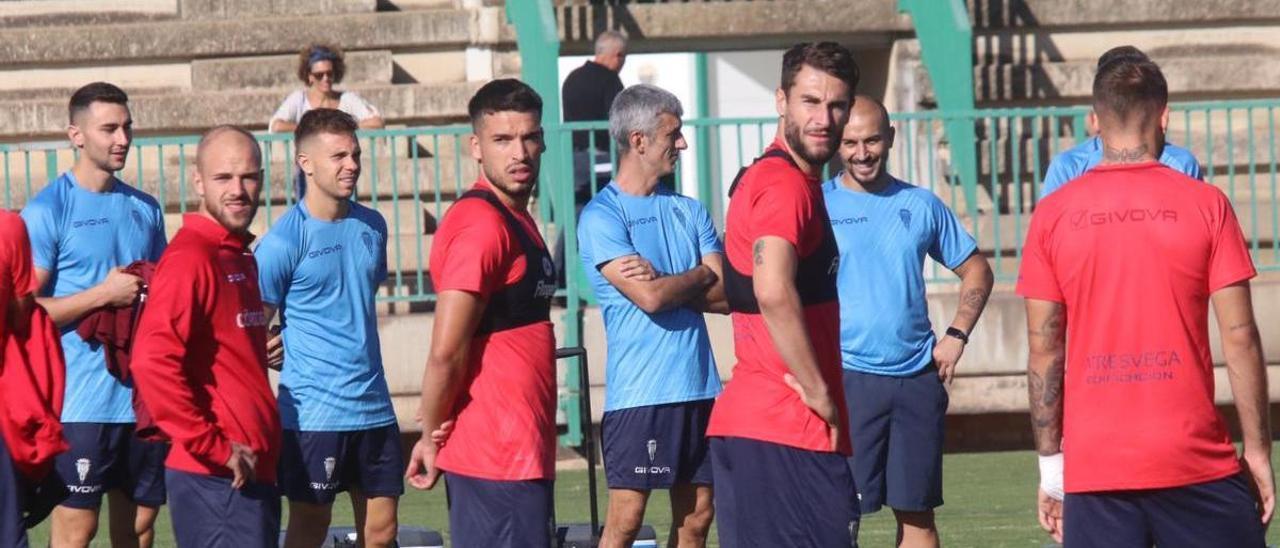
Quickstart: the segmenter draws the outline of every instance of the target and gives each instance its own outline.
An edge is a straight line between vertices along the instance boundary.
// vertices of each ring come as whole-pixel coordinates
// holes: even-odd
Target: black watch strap
[[[952,337],[956,338],[960,340],[966,344],[969,342],[969,335],[957,328],[953,327],[947,327],[945,334]]]

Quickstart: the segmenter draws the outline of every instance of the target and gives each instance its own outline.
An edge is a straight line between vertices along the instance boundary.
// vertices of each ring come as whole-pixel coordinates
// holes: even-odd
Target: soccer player
[[[97,533],[99,509],[105,492],[110,506],[110,535],[113,546],[151,546],[155,516],[165,501],[163,463],[169,444],[143,441],[136,437],[131,388],[107,372],[104,350],[81,339],[74,328],[80,319],[97,309],[130,306],[138,294],[142,280],[119,270],[137,260],[157,261],[166,246],[162,209],[153,197],[120,181],[112,174],[124,168],[132,139],[132,121],[126,93],[110,83],[96,82],[80,88],[70,97],[68,137],[80,155],[71,169],[59,176],[28,203],[22,212],[29,234],[39,293],[36,299],[63,330],[62,342],[68,371],[62,421],[70,450],[58,456],[54,469],[72,494],[52,512],[51,541],[56,546],[88,546]]]
[[[283,359],[279,390],[279,407],[284,433],[281,472],[281,488],[290,501],[287,547],[315,547],[324,542],[336,493],[350,491],[359,542],[365,546],[389,546],[396,540],[398,500],[403,491],[403,461],[397,423],[382,365],[374,297],[378,286],[386,277],[386,223],[380,213],[352,201],[361,170],[357,123],[351,116],[337,109],[315,109],[304,114],[295,132],[298,162],[306,177],[308,192],[271,227],[256,249],[259,283],[269,320],[279,310],[283,320],[283,347],[273,338],[273,359]]]
[[[844,457],[851,454],[841,376],[837,290],[838,250],[821,196],[821,167],[836,153],[840,133],[849,116],[859,72],[850,52],[836,43],[800,43],[784,53],[781,80],[775,99],[779,120],[777,137],[757,161],[740,173],[730,190],[725,243],[728,261],[724,269],[724,287],[732,315],[737,363],[731,379],[713,408],[709,429],[720,542],[727,546],[849,546],[858,515],[853,477]]]
[[[1093,93],[1105,154],[1103,163],[1039,204],[1031,220],[1016,291],[1026,299],[1029,346],[1028,376],[1031,416],[1040,462],[1039,518],[1043,527],[1069,547],[1264,546],[1264,529],[1273,514],[1274,496],[1266,371],[1251,304],[1249,280],[1256,272],[1232,206],[1221,191],[1158,163],[1168,86],[1158,67],[1147,61],[1108,63],[1095,76]],[[1207,322],[1212,301],[1243,439],[1243,456],[1238,457],[1224,420],[1215,407],[1213,370]]]
[[[4,351],[4,342],[15,327],[25,322],[33,303],[34,281],[31,271],[31,252],[26,228],[21,217],[0,208],[0,357]],[[23,495],[26,483],[2,435],[0,435],[0,546],[13,547],[27,547],[27,538],[23,512],[25,503]],[[19,366],[15,364],[0,363],[0,368]]]
[[[556,269],[527,207],[537,180],[544,141],[541,98],[527,85],[515,79],[499,79],[482,86],[467,104],[474,132],[470,140],[471,157],[479,163],[480,178],[447,212],[434,239],[429,266],[437,298],[429,358],[424,371],[420,417],[424,435],[413,448],[405,476],[416,489],[431,489],[444,471],[449,498],[449,526],[454,547],[546,547],[552,540],[556,384],[554,361],[555,344],[549,309],[556,285]],[[427,433],[435,433],[446,420],[454,421],[451,434],[440,447]]]
[[[723,253],[711,216],[699,202],[658,186],[660,178],[673,172],[680,153],[688,146],[681,132],[682,107],[675,95],[654,86],[642,84],[628,88],[616,97],[610,112],[610,133],[618,149],[618,169],[614,180],[586,205],[579,221],[578,236],[583,265],[604,313],[608,353],[605,412],[602,423],[603,453],[609,492],[609,506],[601,547],[630,547],[639,531],[651,489],[670,489],[672,524],[668,546],[704,546],[712,518],[711,467],[705,433],[712,405],[721,388],[702,311],[715,302],[727,313],[721,280]]]
[[[1098,122],[1096,111],[1090,111],[1087,120],[1091,130],[1095,135],[1081,144],[1060,153],[1052,160],[1046,173],[1041,192],[1041,198],[1047,196],[1100,163],[1103,159],[1102,140],[1097,136]],[[1195,179],[1201,179],[1200,164],[1190,151],[1165,142],[1162,151],[1158,157],[1160,162]],[[1105,65],[1112,62],[1150,61],[1147,55],[1135,47],[1126,45],[1112,48],[1099,57],[1096,67],[1099,71]],[[1162,116],[1162,124],[1167,125],[1168,110]]]
[[[175,540],[178,546],[233,548],[277,546],[281,507],[275,481],[281,433],[276,401],[266,374],[267,322],[258,287],[256,264],[248,245],[253,238],[248,230],[258,206],[263,181],[259,146],[248,132],[228,125],[206,131],[197,148],[194,188],[202,200],[198,212],[184,215],[182,226],[158,264],[149,290],[149,302],[141,317],[131,363],[143,399],[160,429],[174,441],[165,465]]]
[[[942,449],[949,385],[973,327],[983,310],[994,280],[989,266],[954,214],[931,192],[896,178],[887,172],[887,160],[896,135],[883,104],[871,97],[858,95],[838,149],[845,171],[823,184],[824,198],[841,256],[838,280],[841,315],[841,352],[851,440],[856,452],[850,460],[864,516],[887,505],[895,511],[899,546],[939,546],[933,509],[942,504]],[[959,308],[941,340],[935,337],[928,316],[923,270],[926,255],[956,273],[961,279]]]

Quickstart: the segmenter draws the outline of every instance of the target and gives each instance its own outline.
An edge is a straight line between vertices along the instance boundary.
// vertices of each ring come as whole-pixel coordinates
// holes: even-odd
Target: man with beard
[[[838,278],[841,325],[841,350],[850,435],[856,453],[850,461],[858,489],[861,514],[870,514],[888,504],[898,521],[898,546],[923,547],[940,545],[932,510],[942,504],[942,446],[949,385],[970,333],[983,310],[994,281],[988,263],[953,213],[932,193],[887,174],[887,157],[896,136],[884,106],[874,98],[858,95],[838,149],[845,171],[823,184],[824,199],[841,255]],[[929,321],[922,265],[926,254],[961,277],[960,305],[942,340],[936,340]]]
[[[165,501],[163,466],[168,444],[136,438],[132,388],[109,373],[103,347],[90,345],[76,333],[75,324],[96,309],[132,306],[142,284],[141,279],[120,270],[137,260],[157,261],[166,246],[162,211],[155,198],[122,182],[112,174],[124,168],[133,134],[127,95],[113,84],[99,82],[80,87],[70,98],[68,137],[80,154],[72,169],[55,179],[26,205],[21,213],[29,232],[38,290],[37,301],[63,331],[62,342],[68,371],[62,421],[70,449],[56,458],[55,471],[72,494],[52,512],[51,541],[56,546],[88,546],[97,533],[99,509],[105,492],[110,503],[110,542],[116,546],[151,546],[155,516]]]
[[[723,253],[712,219],[700,202],[660,187],[660,178],[673,172],[681,150],[688,148],[681,131],[682,106],[674,95],[654,86],[642,84],[625,89],[614,102],[610,114],[610,133],[620,152],[617,177],[584,208],[578,230],[583,266],[599,300],[605,321],[608,349],[605,413],[601,426],[609,502],[602,547],[631,547],[640,529],[651,489],[669,489],[673,524],[668,546],[704,546],[712,519],[712,477],[705,432],[713,402],[721,387],[702,312],[711,306],[726,312],[721,281]]]
[[[725,290],[734,326],[736,363],[733,376],[714,406],[709,426],[719,537],[725,546],[849,546],[858,518],[853,478],[845,459],[851,452],[841,374],[839,347],[839,312],[836,283],[838,252],[822,198],[819,178],[823,165],[831,158],[852,104],[859,71],[848,49],[833,42],[797,44],[785,53],[775,101],[779,119],[777,138],[757,161],[740,173],[730,190],[726,232]]]
[[[448,489],[450,534],[455,547],[550,547],[552,537],[556,385],[554,361],[555,342],[549,312],[555,289],[555,267],[527,207],[536,183],[544,144],[541,98],[527,85],[515,79],[499,79],[480,87],[467,105],[474,132],[470,139],[471,156],[480,166],[480,179],[453,205],[443,219],[431,248],[430,271],[437,297],[430,352],[423,376],[420,418],[424,434],[413,448],[405,476],[416,489],[432,489],[443,471]],[[439,445],[432,434],[452,420],[452,434]]]
[[[352,201],[361,170],[357,123],[350,115],[335,109],[314,109],[303,115],[295,133],[299,164],[307,180],[307,194],[277,221],[254,250],[259,268],[259,282],[269,321],[277,310],[282,315],[283,334],[271,339],[269,358],[275,368],[283,361],[279,387],[279,406],[284,434],[281,473],[281,486],[290,503],[289,528],[285,546],[310,547],[324,543],[335,497],[339,491],[350,491],[358,540],[363,546],[380,547],[394,543],[397,530],[397,501],[403,490],[403,461],[398,427],[383,369],[375,305],[376,288],[387,276],[386,250],[387,228],[381,213]]]
[[[165,465],[175,540],[179,546],[235,548],[276,546],[279,532],[280,506],[275,480],[281,433],[276,401],[266,375],[266,319],[258,288],[256,264],[247,244],[254,238],[248,231],[257,209],[263,181],[259,145],[246,130],[222,125],[206,132],[197,147],[194,189],[203,201],[197,213],[184,214],[182,227],[159,262],[150,287],[149,302],[140,319],[131,364],[143,399],[160,429],[174,441]]]

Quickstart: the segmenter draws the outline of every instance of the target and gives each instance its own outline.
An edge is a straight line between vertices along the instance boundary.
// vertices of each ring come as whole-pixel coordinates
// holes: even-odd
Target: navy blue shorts
[[[399,430],[395,423],[386,426],[352,432],[314,432],[287,430],[283,432],[282,454],[278,467],[278,473],[283,491],[289,500],[314,504],[332,504],[337,493],[354,489],[368,497],[398,497],[403,494],[403,481],[405,467]]]
[[[255,483],[247,484],[238,490],[231,487],[231,478],[196,474],[170,469],[166,469],[166,479],[170,500],[170,513],[176,545],[185,548],[250,548],[277,547],[280,534],[281,509],[279,492],[274,485]]]
[[[0,546],[26,548],[28,544],[23,515],[25,486],[2,436],[0,436]]]
[[[853,545],[853,537],[860,518],[853,478],[845,457],[837,453],[811,451],[762,441],[731,437],[713,437],[711,441],[711,457],[716,481],[714,489],[717,529],[721,545],[727,547],[848,547]]]
[[[1176,488],[1146,490],[1067,494],[1064,501],[1063,515],[1064,545],[1074,548],[1106,547],[1111,548],[1148,548],[1154,544],[1162,548],[1261,548],[1265,546],[1265,532],[1247,480],[1240,473],[1223,479]]]
[[[149,507],[158,507],[166,503],[164,463],[169,450],[168,442],[150,442],[139,439],[134,434],[134,424],[88,423],[63,423],[63,433],[71,448],[55,458],[55,472],[70,492],[69,497],[62,502],[63,506],[81,509],[99,509],[104,492],[120,490],[136,504]]]
[[[714,400],[706,400],[629,408],[604,413],[601,425],[606,482],[609,488],[641,490],[668,489],[677,484],[711,485],[712,474],[706,430]]]
[[[843,375],[844,391],[848,409],[850,434],[854,453],[849,460],[859,491],[858,496],[862,514],[877,512],[884,504],[896,510],[916,512],[928,511],[942,505],[942,452],[949,395],[939,377],[936,367],[932,365],[910,377],[895,377],[844,370]]]
[[[550,548],[555,537],[554,510],[554,480],[499,481],[481,479],[445,472],[449,517],[450,546],[457,548]]]

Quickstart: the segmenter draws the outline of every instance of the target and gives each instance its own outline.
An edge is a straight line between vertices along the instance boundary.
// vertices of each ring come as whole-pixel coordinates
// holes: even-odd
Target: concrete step
[[[1208,3],[1179,3],[1177,9],[1170,9],[1169,3],[1158,0],[1143,0],[1127,4],[1124,10],[1116,10],[1114,4],[1106,0],[1079,0],[1072,2],[1062,2],[1054,0],[1023,0],[1004,2],[993,2],[986,0],[965,0],[976,30],[1011,29],[1034,27],[1050,28],[1061,27],[1123,27],[1138,28],[1158,26],[1221,24],[1243,21],[1274,21],[1280,13],[1280,0],[1225,1]]]
[[[687,51],[703,50],[786,48],[799,41],[819,38],[849,43],[889,45],[893,35],[913,31],[909,17],[898,13],[896,3],[891,0],[871,0],[858,3],[857,9],[851,9],[845,0],[786,0],[763,2],[726,2],[598,3],[557,6],[555,10],[566,55],[587,53],[595,36],[607,28],[624,28],[632,36],[631,51],[635,53],[650,51],[670,51],[677,46]]]
[[[37,27],[126,23],[169,20],[177,17],[176,3],[172,0],[117,0],[107,3],[95,3],[72,0],[25,0],[21,1],[0,2],[0,28]]]
[[[337,17],[352,14],[375,12],[377,8],[377,0],[178,0],[179,10],[182,18],[192,20],[257,18],[275,16],[319,15]]]
[[[294,54],[304,44],[315,42],[335,43],[352,50],[415,48],[450,49],[475,44],[511,43],[514,33],[503,29],[500,9],[479,10],[430,10],[349,14],[338,17],[281,16],[216,20],[193,20],[101,25],[59,28],[0,28],[0,66],[13,67],[92,63],[127,64],[133,62],[178,59],[221,58],[248,55]]]
[[[1209,54],[1201,56],[1173,57],[1152,56],[1165,73],[1172,99],[1176,101],[1199,97],[1257,96],[1280,91],[1280,68],[1273,67],[1274,52],[1234,54]],[[1041,104],[1045,101],[1087,102],[1092,94],[1092,83],[1096,68],[1096,59],[1028,64],[993,64],[974,67],[975,96],[979,106],[1023,102]],[[937,101],[930,92],[928,100]]]
[[[299,61],[297,55],[281,55],[199,60],[191,61],[191,85],[194,90],[235,90],[247,88],[284,88],[301,85],[295,72]],[[346,72],[342,85],[346,86],[365,84],[391,84],[393,72],[392,52],[388,50],[344,52]]]
[[[136,130],[140,132],[155,131],[184,134],[196,133],[219,124],[232,124],[252,129],[265,129],[269,119],[284,98],[293,89],[251,89],[215,91],[182,92],[153,95],[143,93],[131,97],[131,107]],[[460,121],[466,117],[466,102],[481,83],[355,85],[348,87],[377,107],[388,123],[436,124]],[[66,115],[66,98],[25,101],[17,100],[0,102],[0,139],[12,140],[57,139],[65,138]]]

